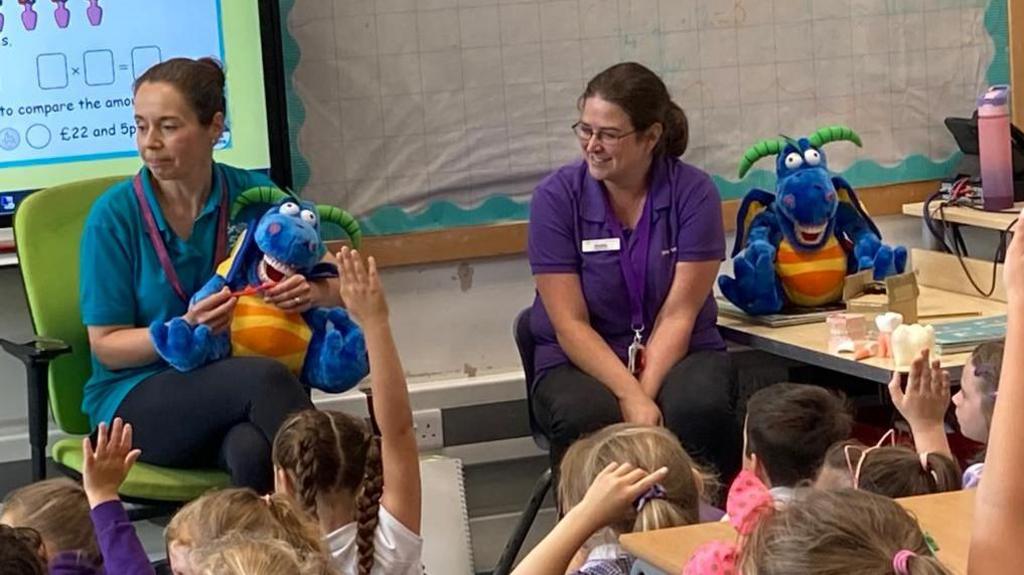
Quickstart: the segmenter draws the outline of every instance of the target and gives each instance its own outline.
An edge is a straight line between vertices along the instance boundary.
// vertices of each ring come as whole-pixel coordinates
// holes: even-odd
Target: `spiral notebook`
[[[462,460],[440,456],[422,457],[420,462],[422,493],[422,529],[423,545],[422,562],[424,575],[471,575],[475,573],[472,552],[471,538],[463,478]]]

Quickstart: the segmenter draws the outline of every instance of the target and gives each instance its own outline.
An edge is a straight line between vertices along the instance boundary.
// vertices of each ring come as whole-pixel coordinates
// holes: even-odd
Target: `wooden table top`
[[[880,382],[888,382],[893,370],[892,358],[869,358],[859,361],[854,360],[851,354],[839,354],[829,353],[827,345],[829,330],[825,323],[818,323],[776,328],[753,324],[737,318],[720,315],[718,321],[720,329],[727,340],[787,358]],[[918,304],[919,322],[933,324],[963,320],[1006,313],[1005,303],[998,301],[921,285]],[[959,371],[969,358],[969,352],[941,356],[942,365],[951,371],[951,376],[957,377]],[[945,316],[953,313],[963,313],[971,315]]]
[[[939,547],[938,557],[949,567],[960,573],[966,572],[972,518],[974,509],[975,489],[901,499],[897,501],[916,516],[924,531],[931,535]],[[717,540],[734,542],[737,534],[728,523],[719,522],[622,535],[620,539],[622,545],[628,552],[666,573],[675,574],[681,573],[688,559],[699,546],[707,542]]]
[[[941,217],[938,211],[938,202],[933,202],[931,209],[933,219],[938,220],[943,216],[947,222],[994,230],[1003,231],[1010,225],[1024,207],[1024,202],[1017,202],[1014,208],[998,212],[992,212],[974,208],[964,207],[945,207]],[[923,219],[924,202],[906,204],[902,205],[902,214]]]

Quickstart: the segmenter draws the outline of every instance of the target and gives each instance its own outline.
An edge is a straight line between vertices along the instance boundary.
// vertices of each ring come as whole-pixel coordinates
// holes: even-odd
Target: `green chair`
[[[14,232],[23,283],[36,339],[21,345],[0,338],[0,346],[23,362],[27,370],[29,422],[33,482],[45,478],[48,419],[47,404],[51,409],[54,420],[64,433],[81,436],[90,433],[89,419],[81,410],[84,386],[91,372],[88,336],[81,318],[78,289],[80,240],[88,211],[96,198],[123,177],[87,180],[53,187],[32,194],[21,203],[14,217]],[[213,469],[191,470],[165,468],[137,462],[120,489],[123,499],[164,510],[195,498],[210,489],[229,486],[228,474]],[[76,478],[81,478],[83,455],[79,437],[57,441],[52,447],[52,458],[62,472]]]

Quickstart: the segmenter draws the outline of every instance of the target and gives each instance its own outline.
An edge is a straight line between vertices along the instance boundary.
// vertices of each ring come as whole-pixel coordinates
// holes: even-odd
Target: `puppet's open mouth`
[[[261,281],[265,283],[269,282],[276,283],[297,273],[293,268],[274,258],[268,254],[265,254],[258,267],[258,274]]]
[[[802,244],[813,244],[819,242],[827,228],[827,223],[819,226],[795,226],[798,237]]]

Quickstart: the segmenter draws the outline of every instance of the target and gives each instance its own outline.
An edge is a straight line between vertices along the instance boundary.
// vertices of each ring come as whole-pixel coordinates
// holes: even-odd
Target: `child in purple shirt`
[[[118,496],[118,490],[141,451],[132,447],[132,429],[130,424],[125,424],[116,417],[108,431],[106,424],[102,422],[98,428],[95,450],[88,438],[83,439],[83,482],[91,509],[91,514],[106,573],[121,575],[155,575],[154,570]],[[55,572],[51,566],[51,574]]]

